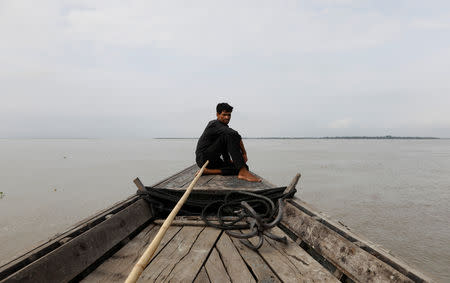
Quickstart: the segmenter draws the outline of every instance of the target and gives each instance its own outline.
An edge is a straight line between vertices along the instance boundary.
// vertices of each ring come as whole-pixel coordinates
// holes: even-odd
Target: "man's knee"
[[[239,142],[241,138],[239,134],[234,132],[229,132],[222,134],[220,138],[227,142]]]

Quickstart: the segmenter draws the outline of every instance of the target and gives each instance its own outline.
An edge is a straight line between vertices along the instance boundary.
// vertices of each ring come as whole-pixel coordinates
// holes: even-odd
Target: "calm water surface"
[[[343,222],[354,231],[389,250],[395,255],[439,281],[450,283],[450,140],[245,140],[251,169],[277,185],[287,185],[298,171],[302,174],[298,196],[321,210],[332,218]],[[150,140],[0,140],[0,191],[4,193],[0,200],[0,265],[60,232],[86,217],[133,194],[136,190],[132,180],[138,175],[145,185],[150,185],[194,163],[194,151],[196,140]]]

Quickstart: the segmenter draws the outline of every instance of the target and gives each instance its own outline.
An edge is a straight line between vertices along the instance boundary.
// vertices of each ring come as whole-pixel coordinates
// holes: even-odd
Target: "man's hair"
[[[232,112],[233,108],[232,106],[227,103],[219,103],[216,108],[216,112],[219,114],[223,113],[221,112],[223,111],[228,112]]]

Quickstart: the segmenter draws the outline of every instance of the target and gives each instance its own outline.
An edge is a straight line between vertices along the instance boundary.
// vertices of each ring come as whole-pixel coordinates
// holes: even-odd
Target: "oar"
[[[164,222],[154,239],[147,248],[144,253],[136,264],[126,280],[125,283],[133,283],[137,281],[144,270],[150,261],[161,241],[167,230],[170,226],[173,220],[187,199],[197,181],[203,173],[204,170],[209,162],[210,161],[206,161],[189,186],[186,191],[176,205],[167,218]]]

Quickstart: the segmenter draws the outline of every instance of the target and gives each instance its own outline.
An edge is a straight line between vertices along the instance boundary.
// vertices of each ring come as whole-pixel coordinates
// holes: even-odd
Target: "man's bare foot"
[[[245,180],[251,182],[261,182],[261,179],[252,174],[244,167],[240,169],[238,176],[239,179]]]

